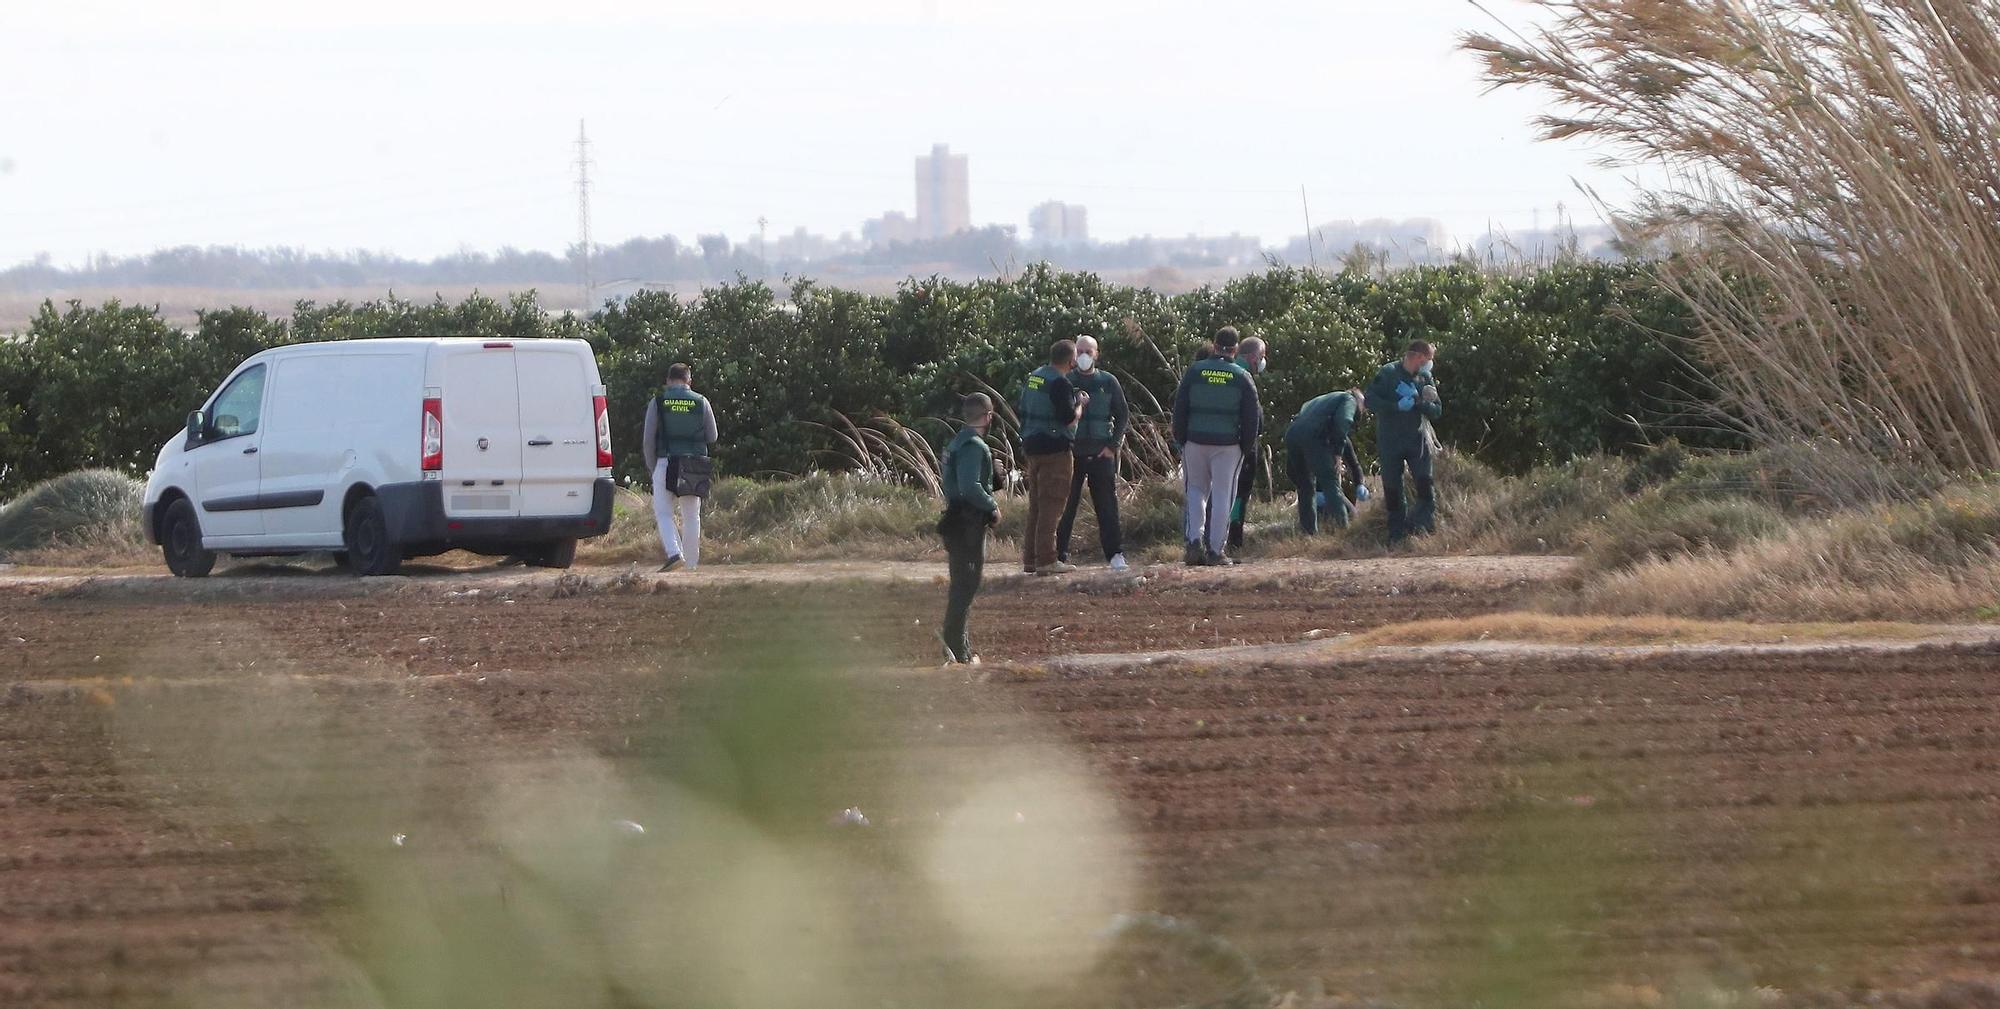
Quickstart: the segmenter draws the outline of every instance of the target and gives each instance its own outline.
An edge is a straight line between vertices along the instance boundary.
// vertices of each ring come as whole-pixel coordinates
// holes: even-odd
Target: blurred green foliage
[[[263,348],[296,342],[394,336],[575,337],[594,345],[609,394],[621,476],[640,476],[643,405],[674,361],[693,364],[696,384],[716,402],[724,438],[718,461],[725,473],[762,477],[853,465],[825,426],[837,415],[860,419],[882,416],[910,425],[951,414],[956,396],[988,385],[1009,397],[1052,342],[1086,333],[1100,338],[1105,365],[1124,381],[1136,411],[1170,403],[1180,372],[1206,337],[1225,324],[1271,343],[1271,369],[1259,377],[1271,447],[1302,402],[1327,391],[1357,386],[1411,338],[1440,344],[1437,372],[1448,406],[1437,428],[1443,441],[1506,473],[1593,453],[1632,451],[1670,431],[1697,445],[1729,444],[1728,436],[1710,432],[1703,375],[1681,355],[1692,318],[1639,264],[1562,263],[1520,276],[1489,274],[1469,265],[1415,268],[1382,275],[1314,272],[1281,266],[1173,297],[1039,264],[1006,279],[910,278],[892,295],[874,297],[795,279],[782,297],[764,282],[739,279],[687,297],[651,290],[610,302],[586,316],[545,310],[533,292],[497,299],[300,302],[288,319],[238,307],[202,313],[191,331],[168,325],[153,308],[120,304],[44,306],[23,334],[0,343],[0,500],[57,473],[93,466],[143,473],[159,447],[241,359]],[[926,424],[931,437],[944,438],[949,424]]]

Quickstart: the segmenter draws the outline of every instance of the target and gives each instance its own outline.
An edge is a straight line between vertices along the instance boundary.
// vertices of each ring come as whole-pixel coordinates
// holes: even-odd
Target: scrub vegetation
[[[45,306],[17,339],[0,341],[0,499],[73,468],[110,467],[136,475],[239,360],[265,348],[295,342],[397,336],[576,337],[592,342],[608,390],[621,477],[643,479],[641,428],[645,402],[677,360],[694,365],[694,385],[716,404],[723,438],[715,458],[722,474],[767,479],[826,470],[868,469],[922,485],[928,458],[952,436],[957,397],[985,389],[1005,406],[1053,341],[1089,333],[1100,338],[1106,368],[1121,379],[1140,422],[1125,459],[1128,473],[1162,472],[1172,464],[1159,428],[1180,374],[1199,344],[1225,323],[1272,343],[1272,367],[1258,381],[1271,426],[1264,443],[1278,449],[1284,422],[1313,395],[1358,385],[1410,338],[1434,339],[1445,348],[1437,369],[1449,405],[1439,435],[1490,466],[1512,473],[1599,451],[1624,452],[1667,430],[1704,444],[1733,444],[1692,390],[1703,384],[1674,348],[1687,337],[1689,319],[1673,297],[1636,264],[1556,263],[1531,273],[1506,276],[1467,264],[1375,274],[1355,270],[1332,274],[1281,267],[1175,297],[1036,264],[1012,278],[969,282],[913,278],[891,296],[870,296],[794,279],[783,298],[764,283],[745,281],[706,288],[697,297],[643,291],[585,315],[549,312],[531,292],[509,299],[300,303],[287,318],[238,307],[202,313],[191,330],[169,325],[154,308],[122,304]]]
[[[1559,613],[1768,621],[1989,619],[2000,614],[2000,486],[1977,479],[1942,485],[1915,502],[1888,495],[1862,500],[1836,498],[1816,490],[1819,473],[1869,464],[1824,447],[1790,447],[1738,453],[1690,452],[1671,440],[1635,457],[1596,456],[1508,477],[1454,452],[1439,457],[1440,532],[1392,555],[1379,501],[1363,505],[1353,526],[1308,538],[1296,532],[1289,492],[1261,490],[1252,507],[1247,558],[1343,559],[1441,554],[1541,554],[1579,557],[1574,577],[1526,602]],[[939,505],[919,486],[866,472],[821,472],[797,479],[757,481],[735,476],[718,480],[704,517],[706,550],[712,563],[779,563],[824,560],[924,561],[942,557],[932,528]],[[0,510],[0,561],[36,566],[80,567],[154,564],[137,526],[138,483],[100,469],[49,480]],[[1120,508],[1130,555],[1162,563],[1178,559],[1182,493],[1171,479],[1152,478],[1126,485]],[[612,533],[581,545],[579,562],[590,565],[657,565],[660,553],[648,495],[629,488],[619,491]],[[1011,570],[1026,503],[1002,489],[1004,519],[987,554],[996,571]],[[1074,556],[1095,563],[1095,519],[1087,507],[1080,512],[1072,543]]]
[[[1903,499],[1912,482],[1875,484],[1885,492],[1875,497],[1840,497],[1820,491],[1826,473],[1870,471],[1871,463],[1826,446],[1790,446],[1739,453],[1691,454],[1671,442],[1635,459],[1596,457],[1515,477],[1500,476],[1456,455],[1440,459],[1440,533],[1419,548],[1430,553],[1569,553],[1581,558],[1575,584],[1540,601],[1543,606],[1561,611],[1767,621],[1988,619],[2000,611],[2000,487],[1981,477],[1931,487],[1927,497]],[[1281,532],[1265,551],[1327,557],[1380,556],[1386,537],[1381,508],[1364,507],[1356,524],[1346,532],[1309,539]]]
[[[0,559],[27,563],[50,562],[80,565],[122,562],[145,550],[139,515],[143,486],[138,480],[118,472],[99,469],[71,473],[40,483],[0,508]]]

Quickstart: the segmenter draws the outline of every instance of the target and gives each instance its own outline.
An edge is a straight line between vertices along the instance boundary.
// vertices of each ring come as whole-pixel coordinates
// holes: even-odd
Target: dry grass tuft
[[[769,563],[834,559],[911,560],[942,554],[933,527],[939,507],[923,490],[883,477],[864,474],[817,473],[797,480],[762,482],[730,477],[716,482],[703,514],[703,556],[705,562]],[[621,489],[614,503],[615,517],[610,534],[579,545],[579,562],[587,564],[656,563],[662,558],[649,495]]]
[[[140,562],[153,557],[145,542],[139,519],[143,484],[123,474],[108,470],[85,470],[59,476],[32,487],[0,508],[0,560],[34,566],[53,564],[103,566]]]
[[[1926,620],[1990,616],[2000,600],[2000,487],[1959,488],[1915,504],[1852,511],[1793,523],[1775,534],[1731,550],[1649,561],[1590,577],[1564,606],[1575,611],[1614,614],[1655,613],[1710,618],[1845,620],[1877,619]]]
[[[1758,624],[1734,621],[1701,621],[1655,616],[1622,617],[1582,616],[1519,612],[1490,615],[1468,619],[1430,620],[1380,627],[1345,641],[1348,647],[1387,647],[1478,642],[1482,641],[1590,646],[1686,645],[1701,644],[1775,644],[1812,641],[1916,640],[1936,634],[1936,627],[1890,622]]]

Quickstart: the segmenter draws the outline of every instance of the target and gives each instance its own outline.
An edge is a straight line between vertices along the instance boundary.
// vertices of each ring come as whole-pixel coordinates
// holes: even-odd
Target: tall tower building
[[[917,157],[915,169],[917,233],[923,239],[943,238],[970,229],[968,168],[966,155],[953,155],[946,144],[935,144],[930,155]]]

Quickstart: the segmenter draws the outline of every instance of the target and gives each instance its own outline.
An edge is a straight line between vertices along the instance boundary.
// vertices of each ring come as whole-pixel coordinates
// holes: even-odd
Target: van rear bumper
[[[388,484],[376,488],[391,539],[399,545],[432,545],[445,548],[511,544],[598,537],[609,531],[613,513],[614,484],[610,478],[600,478],[594,481],[591,509],[584,515],[557,517],[448,518],[443,505],[443,482]]]

